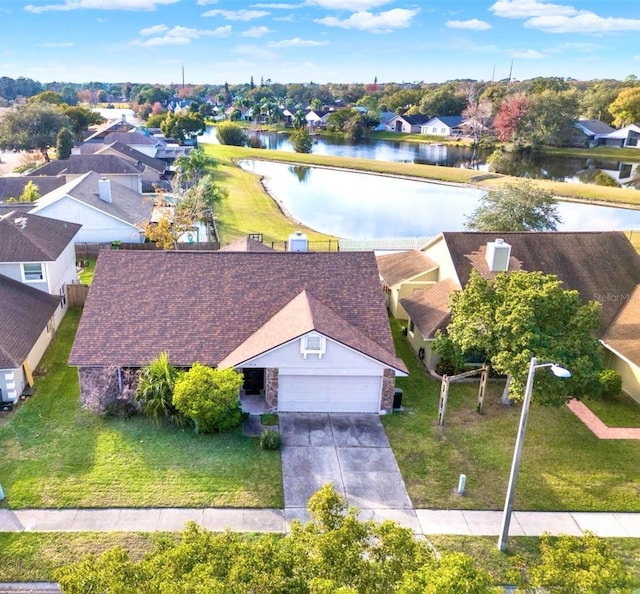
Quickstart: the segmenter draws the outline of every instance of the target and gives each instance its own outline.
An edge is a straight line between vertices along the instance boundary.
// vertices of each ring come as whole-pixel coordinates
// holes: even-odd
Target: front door
[[[244,392],[248,395],[258,395],[262,394],[265,386],[265,372],[264,368],[243,368],[244,380]]]

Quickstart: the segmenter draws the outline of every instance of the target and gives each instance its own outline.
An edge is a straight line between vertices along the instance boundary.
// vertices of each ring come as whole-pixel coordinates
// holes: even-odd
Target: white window
[[[45,279],[44,267],[42,263],[22,263],[23,280],[26,282],[37,282],[44,281]]]
[[[301,353],[306,360],[308,354],[317,355],[320,359],[326,353],[326,338],[319,334],[313,332],[302,337],[301,344]]]

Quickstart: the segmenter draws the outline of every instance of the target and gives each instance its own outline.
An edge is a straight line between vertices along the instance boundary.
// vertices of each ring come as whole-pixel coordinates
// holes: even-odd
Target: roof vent
[[[289,251],[294,252],[308,252],[308,243],[307,236],[300,231],[296,231],[296,232],[290,235],[288,243],[289,247]]]
[[[101,178],[98,182],[98,192],[100,200],[101,200],[107,203],[112,203],[112,199],[111,186],[110,180],[105,178]]]
[[[507,244],[503,239],[497,238],[495,241],[487,243],[485,258],[491,272],[504,272],[508,270],[511,249],[511,245]]]

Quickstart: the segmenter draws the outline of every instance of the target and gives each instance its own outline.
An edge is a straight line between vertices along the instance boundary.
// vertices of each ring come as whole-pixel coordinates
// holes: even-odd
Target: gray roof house
[[[39,193],[42,196],[67,182],[63,177],[54,176],[41,176],[21,175],[19,176],[4,176],[0,177],[0,202],[5,201],[11,198],[15,199],[19,198],[30,181],[36,185]]]
[[[449,136],[453,135],[457,133],[462,133],[461,126],[464,120],[462,116],[435,116],[423,124],[420,129],[420,133],[426,135]]]
[[[59,220],[80,223],[82,228],[74,240],[78,243],[109,243],[115,241],[121,241],[127,243],[139,243],[144,241],[143,224],[150,219],[153,208],[153,197],[143,195],[117,183],[113,183],[94,172],[88,172],[44,196],[36,202],[30,212]]]

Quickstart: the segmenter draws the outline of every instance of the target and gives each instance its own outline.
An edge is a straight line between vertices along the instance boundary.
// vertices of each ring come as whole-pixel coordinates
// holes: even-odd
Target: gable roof
[[[125,160],[136,162],[156,171],[161,174],[165,172],[167,166],[166,162],[163,161],[150,156],[120,141],[117,141],[110,144],[107,144],[99,148],[96,152],[96,154],[101,154],[106,153],[110,150],[116,151],[122,155]]]
[[[640,284],[630,293],[624,295],[620,295],[620,299],[624,304],[620,310],[618,315],[608,329],[602,339],[604,343],[617,353],[630,360],[636,363],[640,363]]]
[[[408,115],[398,115],[397,117],[401,119],[408,123],[412,126],[419,126],[424,124],[430,119],[428,115],[420,114]],[[396,118],[392,118],[390,121]]]
[[[419,329],[424,338],[432,338],[437,330],[445,327],[450,319],[449,300],[450,295],[460,287],[450,278],[440,282],[415,292],[412,296],[400,299],[401,304],[410,318]]]
[[[629,295],[640,282],[640,257],[623,232],[552,232],[506,233],[448,232],[442,234],[457,273],[461,286],[465,287],[473,267],[483,262],[482,252],[488,242],[502,237],[511,247],[511,258],[516,260],[522,270],[531,271],[537,270],[558,276],[568,289],[577,289],[584,301],[599,299],[602,305],[602,331],[609,326],[623,305],[619,300],[607,298],[607,295]]]
[[[31,350],[55,312],[60,302],[60,297],[54,296],[9,278],[0,274],[0,323],[0,369],[13,369],[21,367]]]
[[[102,139],[108,134],[114,131],[127,131],[135,128],[134,124],[128,122],[122,118],[117,119],[111,119],[93,129],[85,140],[85,142],[93,142]]]
[[[40,262],[55,261],[71,241],[82,225],[48,218],[25,212],[11,211],[0,215],[0,262]]]
[[[606,135],[616,130],[614,128],[597,119],[580,119],[575,122],[575,125],[581,129],[587,134],[592,135]]]
[[[640,134],[640,125],[634,124],[629,124],[620,129],[613,131],[607,134],[602,136],[604,138],[625,139],[629,136],[629,132],[635,132]]]
[[[274,251],[273,249],[261,242],[251,238],[248,235],[247,237],[239,239],[220,248],[220,251],[227,252],[270,252]]]
[[[454,128],[460,125],[463,121],[463,116],[435,116],[423,125],[426,126],[431,126],[437,122],[440,122],[446,126],[450,128]]]
[[[0,200],[4,200],[10,198],[18,199],[23,192],[27,184],[31,181],[37,186],[39,194],[42,196],[65,183],[65,179],[55,176],[8,176],[6,177],[0,177]]]
[[[62,176],[66,174],[77,175],[81,175],[91,171],[101,174],[120,174],[139,175],[140,171],[127,160],[115,155],[107,154],[72,154],[67,160],[54,160],[31,172],[31,176],[46,175]]]
[[[140,145],[155,146],[162,143],[164,141],[146,134],[137,130],[133,130],[129,132],[114,132],[106,136],[104,140],[105,144],[111,144],[115,142],[120,142],[127,145]]]
[[[138,226],[144,221],[150,219],[153,208],[153,199],[142,195],[118,183],[111,183],[112,202],[108,203],[99,198],[98,189],[98,183],[100,176],[94,172],[90,172],[71,181],[36,201],[31,211],[35,213],[45,209],[52,204],[68,196],[104,213],[134,226]]]
[[[406,371],[404,365],[397,357],[373,341],[361,331],[336,314],[333,310],[315,298],[305,290],[303,290],[246,340],[223,360],[219,364],[222,368],[235,366],[314,330],[328,337],[401,371]]]
[[[304,291],[316,302],[329,305],[334,318],[325,323],[341,343],[365,346],[367,340],[386,353],[386,360],[396,360],[374,254],[370,252],[343,252],[339,253],[146,251],[104,250],[99,256],[93,281],[69,360],[70,365],[87,366],[121,365],[126,366],[142,366],[158,356],[161,351],[168,351],[174,366],[189,366],[198,361],[206,365],[217,365],[263,328],[275,316]],[[318,305],[314,320],[322,325],[327,310]],[[282,340],[291,332],[283,330]]]
[[[410,250],[408,251],[382,255],[376,258],[380,275],[383,280],[388,287],[392,287],[404,281],[409,280],[425,273],[430,270],[438,267],[438,264],[423,252],[418,250]]]

